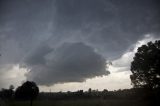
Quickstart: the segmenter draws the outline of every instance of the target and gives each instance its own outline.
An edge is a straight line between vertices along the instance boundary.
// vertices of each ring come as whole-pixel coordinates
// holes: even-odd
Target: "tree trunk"
[[[30,101],[30,106],[32,106],[33,102],[32,98]]]

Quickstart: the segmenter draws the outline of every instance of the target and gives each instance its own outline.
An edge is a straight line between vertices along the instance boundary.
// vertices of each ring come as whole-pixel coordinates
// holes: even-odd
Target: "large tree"
[[[32,106],[32,102],[37,96],[39,92],[39,88],[37,87],[36,83],[28,81],[26,81],[26,82],[21,85],[23,86],[21,86],[16,89],[15,96],[17,99],[26,100],[30,100],[30,105]]]
[[[132,62],[131,63],[131,69],[132,75],[130,76],[132,84],[137,88],[139,87],[152,88],[150,89],[160,88],[160,40],[158,40],[153,43],[154,42],[148,42],[146,45],[142,45],[142,46],[138,48],[137,53],[136,52]]]

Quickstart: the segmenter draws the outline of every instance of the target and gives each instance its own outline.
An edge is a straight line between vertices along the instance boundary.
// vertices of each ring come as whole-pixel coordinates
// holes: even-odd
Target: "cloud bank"
[[[4,75],[5,73],[4,69],[9,70],[7,67],[11,67],[11,69],[17,65],[30,70],[28,74],[26,75],[27,79],[31,79],[34,80],[40,84],[49,84],[58,82],[79,81],[85,81],[83,80],[91,77],[105,75],[104,69],[105,59],[114,60],[121,57],[131,45],[135,43],[139,40],[143,38],[147,34],[152,34],[153,37],[159,37],[160,27],[160,18],[159,0],[97,0],[35,0],[0,0],[0,55],[0,70],[2,74],[0,76]],[[81,72],[78,70],[84,68],[81,74],[77,74],[77,76],[73,78],[72,74],[75,75],[75,72]],[[89,60],[93,60],[93,68],[88,64]],[[71,48],[75,48],[75,45],[78,49],[74,50],[73,54],[68,51],[73,51]],[[83,60],[85,56],[90,53],[87,60]],[[94,61],[98,61],[97,71],[94,66],[97,63]],[[62,72],[56,72],[55,70],[62,70]],[[47,76],[51,80],[46,81]],[[68,59],[67,58],[61,59],[67,55]],[[44,74],[46,69],[48,74]],[[72,71],[76,69],[77,64],[77,71]],[[37,75],[42,76],[40,79]],[[70,71],[66,70],[66,66]],[[89,66],[85,66],[84,63],[88,65]],[[61,77],[58,78],[56,74]],[[2,86],[5,84],[4,80]],[[82,61],[80,58],[77,57],[82,57]],[[1,77],[0,77],[0,81],[2,82]],[[84,66],[82,68],[80,64]]]
[[[29,57],[26,58],[26,61],[27,67],[31,67],[31,68],[30,72],[26,74],[26,75],[29,80],[33,80],[42,85],[51,85],[56,83],[73,82],[80,82],[84,81],[88,78],[92,78],[96,76],[101,76],[110,74],[109,73],[109,71],[106,71],[106,62],[105,58],[100,55],[94,51],[94,49],[82,43],[65,43],[53,51],[51,51],[48,49],[44,48],[40,48],[40,51],[42,50],[43,52],[39,52],[39,50],[36,51],[36,55],[35,53]]]

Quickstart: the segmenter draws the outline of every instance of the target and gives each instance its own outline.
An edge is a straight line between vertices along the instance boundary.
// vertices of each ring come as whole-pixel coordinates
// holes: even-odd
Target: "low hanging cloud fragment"
[[[27,66],[30,67],[30,71],[26,75],[28,79],[29,80],[33,80],[37,82],[38,84],[43,85],[51,85],[56,83],[73,82],[80,82],[84,81],[88,78],[92,78],[98,76],[108,75],[109,73],[110,72],[106,70],[106,61],[101,55],[96,53],[93,48],[83,43],[65,43],[53,51],[51,51],[46,54],[47,52],[43,51],[43,53],[39,52],[35,52],[37,53],[37,56],[34,52],[34,55],[30,57],[26,58],[27,62]],[[47,50],[48,51],[48,49],[44,49],[42,50]],[[42,60],[44,62],[39,62]],[[28,63],[31,62],[32,64]],[[35,60],[38,59],[38,61]],[[34,60],[34,65],[33,63]],[[39,64],[42,63],[44,64]]]

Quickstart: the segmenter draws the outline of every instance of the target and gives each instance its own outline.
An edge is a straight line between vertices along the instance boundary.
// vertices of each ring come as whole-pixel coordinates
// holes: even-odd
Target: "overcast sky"
[[[129,76],[131,74],[130,69],[130,63],[138,47],[150,41],[155,41],[156,39],[160,39],[160,0],[0,0],[0,78],[0,88],[6,88],[11,84],[18,86],[24,81],[28,80],[36,82],[39,86],[41,91],[49,91],[50,89],[53,91],[65,91],[69,90],[74,91],[80,89],[86,90],[90,88],[102,90],[105,88],[110,90],[119,89],[131,88]],[[106,62],[112,61],[112,64],[108,68]]]

